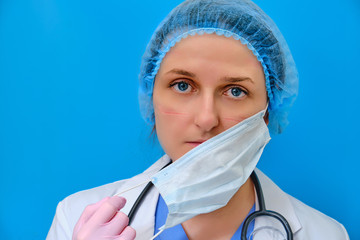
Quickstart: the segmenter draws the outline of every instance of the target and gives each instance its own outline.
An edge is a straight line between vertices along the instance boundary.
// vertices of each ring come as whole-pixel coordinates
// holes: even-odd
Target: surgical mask
[[[162,196],[168,208],[168,215],[165,225],[160,228],[160,232],[152,238],[157,236],[164,230],[179,224],[197,215],[211,212],[225,206],[232,197],[246,181],[255,168],[266,144],[269,142],[270,138],[269,132],[263,118],[265,114],[265,109],[201,144],[187,153],[170,165],[157,173],[152,177],[152,181]]]

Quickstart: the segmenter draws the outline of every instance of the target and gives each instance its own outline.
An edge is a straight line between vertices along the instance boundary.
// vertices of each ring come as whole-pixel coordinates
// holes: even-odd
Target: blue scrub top
[[[164,230],[159,236],[154,239],[156,240],[188,240],[188,238],[181,224],[180,224],[171,228]],[[155,215],[155,225],[154,234],[155,234],[159,231],[158,229],[165,224],[166,218],[167,218],[168,210],[167,206],[161,195],[159,195],[159,198],[157,204]],[[235,233],[231,239],[232,240],[237,240],[241,239],[241,234],[243,223],[242,223]],[[247,234],[247,239],[248,239],[254,228],[254,222],[253,220],[249,226],[249,228]],[[255,211],[255,203],[254,205],[250,211],[247,216],[248,216]]]

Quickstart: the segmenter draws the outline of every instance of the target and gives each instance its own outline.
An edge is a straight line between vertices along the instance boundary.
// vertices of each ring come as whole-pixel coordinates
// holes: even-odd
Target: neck
[[[255,202],[255,198],[254,187],[253,183],[249,177],[248,179],[240,188],[229,201],[226,206],[209,213],[199,215],[183,223],[182,225],[189,239],[189,240],[194,239],[200,240],[205,239],[230,239],[242,223],[253,206]]]

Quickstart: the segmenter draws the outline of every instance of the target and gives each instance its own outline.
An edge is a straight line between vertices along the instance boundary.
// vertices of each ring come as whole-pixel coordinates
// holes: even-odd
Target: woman
[[[268,130],[275,134],[283,131],[287,124],[287,114],[297,94],[297,72],[291,55],[286,43],[278,29],[268,16],[252,2],[245,0],[222,1],[218,0],[194,0],[184,2],[172,11],[156,30],[146,50],[141,68],[139,97],[141,110],[146,121],[153,125],[162,147],[166,154],[145,172],[135,177],[71,195],[59,204],[47,239],[150,239],[155,235],[156,239],[240,239],[245,219],[260,207],[260,193],[255,185],[256,179],[250,176],[254,170],[258,176],[263,190],[267,209],[277,212],[284,218],[284,227],[276,218],[257,218],[244,228],[247,239],[282,239],[286,236],[291,239],[349,239],[345,229],[341,224],[309,207],[281,191],[272,181],[255,168],[265,146],[270,139]],[[150,188],[137,209],[133,212],[132,207],[149,180],[156,186]],[[128,214],[133,216],[129,225]]]

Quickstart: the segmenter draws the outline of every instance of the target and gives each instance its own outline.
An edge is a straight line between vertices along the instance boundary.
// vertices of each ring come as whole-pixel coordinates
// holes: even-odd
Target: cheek
[[[182,113],[171,108],[169,108],[159,105],[154,106],[155,114],[155,119],[157,136],[160,143],[163,149],[168,156],[174,161],[181,157],[187,150],[184,150],[184,146],[183,142],[188,136],[189,128],[191,125],[191,115],[189,114]]]
[[[190,126],[192,117],[191,118],[191,114],[179,111],[171,107],[161,104],[154,104],[155,118],[157,133],[160,141],[165,140],[171,140],[178,139],[187,127]]]
[[[246,99],[242,101],[238,101],[228,100],[226,97],[225,99],[221,99],[221,101],[219,101],[219,106],[218,104],[217,109],[219,109],[219,117],[226,130],[230,127],[231,127],[244,120],[251,115],[251,107],[250,109],[247,102],[246,104]]]
[[[234,126],[247,118],[246,116],[237,116],[235,117],[223,117],[222,120],[222,124],[225,130],[226,130]]]
[[[181,133],[180,131],[186,127],[186,124],[183,122],[188,122],[191,116],[180,108],[175,106],[181,106],[179,102],[174,102],[174,99],[168,93],[167,89],[164,87],[155,87],[153,96],[153,102],[155,118],[156,130],[158,138],[162,146],[166,152],[170,146],[169,145],[173,144],[177,139]]]
[[[250,117],[259,112],[265,108],[260,105],[259,106],[255,105],[250,108],[245,108],[245,107],[240,111],[234,111],[235,108],[232,109],[232,111],[227,111],[226,113],[222,114],[221,120],[224,127],[226,129],[230,128],[235,125]],[[240,110],[243,107],[239,107]]]

